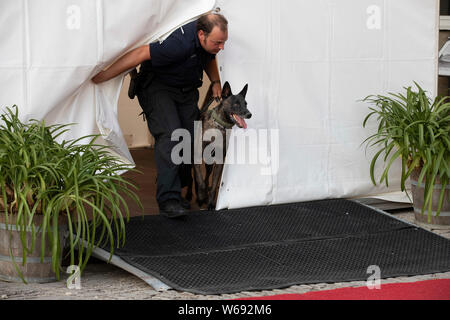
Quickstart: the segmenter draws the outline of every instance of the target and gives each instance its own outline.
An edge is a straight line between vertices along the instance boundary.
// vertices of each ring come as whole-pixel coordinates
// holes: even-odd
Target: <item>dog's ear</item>
[[[239,94],[240,95],[244,97],[245,98],[247,92],[248,86],[248,85],[247,83]]]
[[[227,80],[224,85],[222,91],[222,99],[224,99],[232,95],[232,93],[230,85],[229,84]]]

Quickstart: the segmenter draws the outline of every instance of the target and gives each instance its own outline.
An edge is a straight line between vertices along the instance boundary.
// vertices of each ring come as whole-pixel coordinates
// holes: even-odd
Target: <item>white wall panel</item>
[[[369,164],[374,151],[360,145],[375,129],[375,123],[370,121],[367,129],[362,129],[362,122],[370,107],[360,100],[371,94],[385,94],[399,91],[417,81],[433,96],[436,92],[437,35],[438,1],[434,0],[294,0],[286,1],[264,0],[257,4],[244,1],[224,0],[218,2],[235,32],[230,33],[230,43],[221,57],[223,67],[222,78],[233,83],[249,82],[248,105],[255,118],[248,121],[248,130],[265,131],[278,130],[279,141],[272,149],[272,175],[261,174],[264,163],[242,166],[226,166],[218,204],[219,208],[333,198],[381,195],[400,200],[398,174],[400,167],[396,162],[390,174],[390,189],[383,186],[373,187],[369,175]],[[255,56],[259,57],[250,66],[245,64]],[[245,193],[255,201],[241,196]],[[257,72],[256,86],[252,81]],[[258,32],[249,26],[259,26]]]

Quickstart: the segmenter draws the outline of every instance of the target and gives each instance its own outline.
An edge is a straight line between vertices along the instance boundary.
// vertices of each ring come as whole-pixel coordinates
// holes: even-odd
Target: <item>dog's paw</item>
[[[208,202],[207,207],[209,211],[215,211],[216,205],[215,201],[213,200],[215,199],[210,197],[208,200]]]
[[[209,195],[207,203],[207,206],[208,210],[215,210],[216,204],[215,198],[216,198],[214,190],[210,190],[208,194]]]
[[[200,188],[199,188],[197,196],[197,202],[199,206],[200,206],[207,202],[208,195],[206,189]]]

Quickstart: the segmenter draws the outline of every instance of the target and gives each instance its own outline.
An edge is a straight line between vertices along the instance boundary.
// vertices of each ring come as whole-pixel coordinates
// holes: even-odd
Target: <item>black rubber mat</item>
[[[218,294],[252,290],[274,289],[299,284],[367,280],[370,275],[366,272],[369,266],[376,265],[381,269],[381,278],[427,274],[450,271],[450,240],[398,220],[356,202],[344,200],[325,200],[310,202],[209,212],[205,211],[195,212],[181,219],[169,219],[159,216],[134,217],[127,226],[126,246],[114,252],[127,262],[178,290],[203,294]]]

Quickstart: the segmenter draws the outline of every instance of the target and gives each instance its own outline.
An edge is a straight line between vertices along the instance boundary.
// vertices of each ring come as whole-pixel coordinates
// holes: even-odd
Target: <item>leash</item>
[[[204,104],[200,110],[200,114],[202,114],[208,111],[208,109],[214,100],[219,101],[220,101],[220,98],[214,98],[212,95],[212,87],[217,81],[220,85],[220,81],[218,80],[214,80],[216,81],[212,81],[208,89],[208,91],[205,98],[205,101],[209,94],[209,100],[205,103]]]
[[[200,114],[202,114],[206,112],[215,99],[215,98],[211,96],[210,98],[204,106],[203,104],[201,111],[200,109]]]

